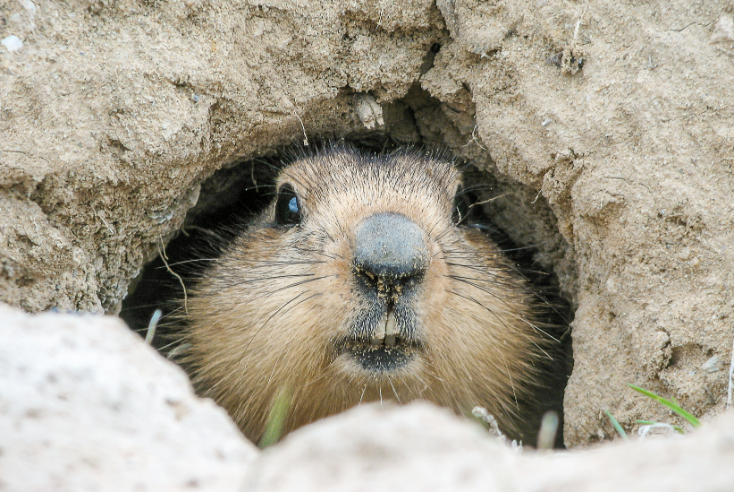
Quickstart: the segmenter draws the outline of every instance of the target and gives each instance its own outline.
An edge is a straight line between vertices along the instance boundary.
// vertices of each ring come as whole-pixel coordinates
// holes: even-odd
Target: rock
[[[709,40],[713,43],[734,43],[734,18],[732,15],[724,14],[719,19],[714,27],[714,31]]]
[[[734,490],[734,478],[730,465],[734,460],[734,413],[728,412],[698,431],[681,438],[660,438],[619,442],[584,451],[558,452],[517,451],[491,437],[476,423],[461,419],[443,409],[419,402],[402,407],[374,404],[362,406],[291,433],[283,442],[267,450],[252,464],[242,492],[406,490],[470,492],[512,491],[517,492],[547,490],[613,492],[621,490],[628,492],[707,490]]]
[[[11,53],[19,50],[23,47],[23,43],[21,39],[14,35],[10,35],[0,40],[0,44],[2,44],[7,50],[7,51]]]
[[[248,465],[257,455],[257,449],[242,436],[223,410],[210,401],[196,398],[184,372],[161,357],[121,322],[113,317],[84,314],[43,314],[34,317],[0,304],[0,477],[0,491],[110,491],[127,490],[146,491],[237,490]]]

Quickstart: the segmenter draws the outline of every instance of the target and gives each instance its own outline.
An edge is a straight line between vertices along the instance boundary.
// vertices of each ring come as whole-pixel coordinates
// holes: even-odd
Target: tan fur
[[[278,186],[290,182],[299,197],[304,216],[303,224],[293,228],[272,228],[275,204],[226,250],[189,293],[186,338],[190,348],[184,358],[199,391],[224,406],[250,440],[259,441],[275,395],[285,386],[293,393],[286,431],[365,402],[387,400],[402,402],[422,398],[464,414],[477,404],[485,407],[511,432],[521,414],[518,401],[530,397],[538,378],[536,364],[543,356],[548,339],[537,326],[536,305],[526,281],[516,273],[495,244],[475,229],[456,226],[452,221],[453,200],[461,177],[450,163],[411,153],[369,158],[346,149],[304,158],[285,168],[277,180]],[[431,255],[423,289],[415,307],[423,347],[412,362],[394,373],[379,376],[365,371],[346,355],[337,352],[334,342],[347,334],[348,323],[365,302],[354,288],[352,257],[355,225],[374,212],[403,213],[423,230]]]

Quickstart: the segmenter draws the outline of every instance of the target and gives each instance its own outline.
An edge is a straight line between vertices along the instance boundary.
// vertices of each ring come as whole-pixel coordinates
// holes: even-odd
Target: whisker
[[[550,309],[561,319],[565,322],[568,322],[564,313],[559,310],[557,306],[547,300],[538,290],[538,288],[528,289],[526,291]],[[497,281],[492,279],[478,278],[473,278],[456,276],[456,280],[465,279],[477,282],[483,282],[494,285],[501,285],[513,288],[517,288],[518,284],[511,281]],[[458,264],[446,261],[447,265],[454,265],[470,269],[485,274],[490,275],[493,274],[489,271],[478,267],[474,267],[470,265]],[[532,283],[528,278],[523,277],[528,283]],[[492,294],[491,292],[487,291],[485,292]],[[477,285],[474,286],[481,288]]]
[[[304,291],[276,311],[263,325],[258,331],[258,332],[262,329],[280,312],[281,312],[281,316],[284,315],[302,303],[319,296],[323,293],[318,292],[310,296],[303,299],[299,302],[291,306],[290,308],[283,310],[283,308],[299,297],[308,291]],[[280,366],[280,362],[291,350],[292,346],[289,346],[286,351],[280,353],[274,364],[268,382],[268,386],[272,380],[274,374],[276,369]]]
[[[450,293],[462,298],[470,301],[482,307],[495,317],[502,325],[504,327],[511,331],[503,319],[498,316],[494,311],[477,300],[473,298],[465,296],[451,290],[446,291]],[[533,324],[509,311],[499,311],[503,314],[508,314],[526,324],[535,330],[545,334],[549,338],[556,340]],[[526,338],[540,351],[550,360],[554,359],[529,336],[525,335]],[[498,339],[490,333],[496,341]]]
[[[400,399],[396,390],[393,384],[392,379],[393,378],[388,378],[388,381],[397,400],[399,404],[401,403]]]

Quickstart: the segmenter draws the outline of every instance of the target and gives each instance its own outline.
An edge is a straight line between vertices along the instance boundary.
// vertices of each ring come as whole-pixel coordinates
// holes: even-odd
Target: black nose
[[[356,270],[360,275],[391,285],[404,279],[417,277],[425,273],[428,266],[429,256],[421,228],[403,214],[382,212],[369,216],[358,226],[355,239],[355,247],[354,262]]]

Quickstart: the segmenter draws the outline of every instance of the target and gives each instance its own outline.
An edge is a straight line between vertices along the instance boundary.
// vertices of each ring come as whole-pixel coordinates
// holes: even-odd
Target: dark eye
[[[282,225],[295,225],[300,223],[302,219],[301,207],[300,202],[293,188],[289,185],[283,185],[279,190],[276,204],[275,215],[275,222]]]
[[[452,216],[452,219],[456,226],[465,224],[468,218],[472,215],[472,211],[474,203],[474,199],[469,193],[464,190],[463,186],[459,186],[454,199],[454,204]]]

